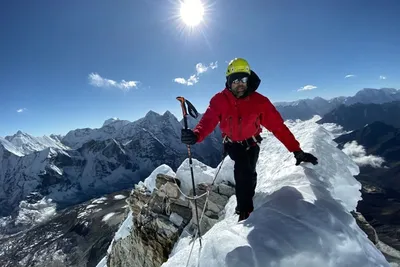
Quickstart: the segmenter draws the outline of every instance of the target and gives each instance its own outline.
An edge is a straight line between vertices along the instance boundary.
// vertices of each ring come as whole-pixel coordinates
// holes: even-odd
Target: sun
[[[180,13],[181,19],[183,20],[186,25],[192,27],[196,26],[203,20],[204,10],[203,4],[202,4],[200,0],[184,0],[181,2]]]

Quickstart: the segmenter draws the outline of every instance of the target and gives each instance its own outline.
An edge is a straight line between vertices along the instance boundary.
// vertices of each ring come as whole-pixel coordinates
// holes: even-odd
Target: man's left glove
[[[309,162],[313,164],[314,165],[318,164],[318,159],[316,157],[309,153],[303,152],[301,149],[300,151],[296,151],[295,150],[294,155],[296,159],[296,166],[300,164],[302,162]]]
[[[196,143],[198,139],[197,135],[190,129],[182,129],[181,132],[181,142],[187,145],[192,145]]]

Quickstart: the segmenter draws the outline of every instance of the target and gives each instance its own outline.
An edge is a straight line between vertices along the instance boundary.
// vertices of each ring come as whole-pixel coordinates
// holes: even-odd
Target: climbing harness
[[[231,139],[226,135],[223,138],[223,144],[232,143],[236,143],[240,144],[246,148],[246,150],[247,150],[251,149],[249,148],[255,145],[260,145],[263,139],[259,134],[254,136],[254,135],[247,139],[240,141],[234,141]]]

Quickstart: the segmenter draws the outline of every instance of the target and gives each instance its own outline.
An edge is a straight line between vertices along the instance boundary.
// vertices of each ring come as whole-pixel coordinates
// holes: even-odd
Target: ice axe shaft
[[[198,113],[194,106],[187,100],[184,97],[180,96],[176,98],[181,104],[182,112],[184,121],[184,125],[185,129],[188,129],[188,120],[187,122],[188,111],[189,109],[189,114],[194,118],[198,118]],[[192,156],[191,152],[190,145],[187,145],[188,151],[189,162],[191,175],[193,191],[193,195],[195,198],[196,194],[194,177],[193,168]],[[200,247],[202,246],[201,238],[200,225],[198,211],[197,203],[197,199],[196,198],[194,199],[196,218],[197,224],[199,237]]]

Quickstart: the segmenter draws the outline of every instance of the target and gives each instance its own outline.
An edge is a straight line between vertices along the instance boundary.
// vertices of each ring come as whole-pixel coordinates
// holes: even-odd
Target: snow
[[[119,118],[113,117],[115,118],[111,118],[104,121],[103,126],[103,127],[115,122],[119,120]]]
[[[21,157],[24,155],[22,152],[21,153],[17,147],[16,147],[11,143],[7,140],[2,137],[0,137],[0,144],[8,151],[12,153],[17,156]]]
[[[196,159],[192,159],[193,165],[192,163],[193,170],[196,174],[195,181],[197,183],[206,183],[211,184],[215,176],[216,169],[210,167],[201,162]],[[192,183],[190,169],[189,159],[186,159],[177,170],[176,176],[181,182],[181,189],[187,196],[192,188]],[[221,174],[225,169],[223,171],[221,166]],[[228,177],[230,176],[225,176]]]
[[[323,123],[322,126],[332,134],[333,134],[334,138],[336,138],[340,136],[341,135],[350,133],[352,131],[345,131],[342,126],[339,125],[334,123]],[[320,118],[319,115],[318,117]]]
[[[62,170],[53,164],[49,164],[49,167],[53,170],[60,175],[63,175],[63,170]]]
[[[106,222],[107,221],[112,218],[115,214],[115,212],[112,212],[108,214],[103,217],[102,221]]]
[[[114,237],[114,240],[117,241],[117,240],[127,238],[125,237],[129,236],[131,230],[133,226],[133,218],[131,210],[130,212],[125,220],[122,224],[118,231],[116,233]]]
[[[0,138],[0,142],[5,146],[7,150],[18,156],[21,156],[31,154],[32,152],[39,151],[43,150],[47,148],[54,148],[67,150],[70,149],[69,147],[64,145],[60,141],[47,136],[38,137],[34,137],[24,132],[19,131],[12,136],[7,136],[4,138]]]
[[[121,239],[125,238],[130,235],[130,232],[133,226],[133,220],[132,211],[130,211],[127,217],[122,224],[119,229],[114,236],[114,238],[109,247],[107,251],[108,254],[109,252],[110,254],[113,243],[118,240]],[[98,267],[107,267],[107,256],[106,256],[95,266]]]
[[[99,208],[96,208],[98,209],[86,209],[79,213],[78,213],[77,217],[78,219],[87,217],[88,216],[91,214],[93,214],[101,211],[103,209]]]
[[[17,217],[15,221],[16,224],[35,224],[44,222],[56,215],[56,204],[51,201],[53,200],[45,197],[35,203],[29,203],[26,201],[21,201],[19,205],[18,213]]]
[[[176,176],[175,172],[172,169],[172,168],[165,164],[158,166],[143,182],[140,181],[137,185],[137,187],[141,187],[145,186],[150,192],[152,192],[156,186],[156,178],[157,174],[161,174],[168,175],[174,177]]]
[[[95,266],[98,267],[107,267],[107,257],[105,257]]]
[[[195,242],[193,251],[190,255],[191,245],[188,238],[183,235],[167,262],[162,267],[185,266],[189,259],[189,266],[228,267],[239,266],[243,267],[252,266],[297,267],[344,266],[390,266],[383,256],[358,226],[350,213],[361,199],[361,184],[353,177],[359,173],[359,167],[343,152],[336,148],[337,144],[332,141],[335,135],[321,125],[317,125],[314,120],[303,122],[286,122],[301,144],[303,150],[310,152],[319,158],[319,164],[315,166],[305,162],[295,167],[295,159],[273,135],[264,130],[259,161],[257,166],[258,180],[254,201],[255,210],[246,221],[238,223],[234,211],[236,204],[236,197],[232,196],[225,208],[226,216],[203,236],[203,247],[199,253],[199,242]],[[202,166],[196,162],[194,175],[196,180],[209,180],[213,172],[212,168]],[[218,180],[231,180],[233,176],[232,161],[228,156],[225,160]],[[177,178],[184,179],[183,184],[190,184],[191,178],[185,161],[177,172]]]
[[[126,198],[128,196],[122,195],[115,195],[114,198],[114,200],[121,200]]]
[[[107,198],[106,197],[103,197],[96,199],[91,202],[93,204],[100,204],[105,203],[103,202],[107,200]]]

